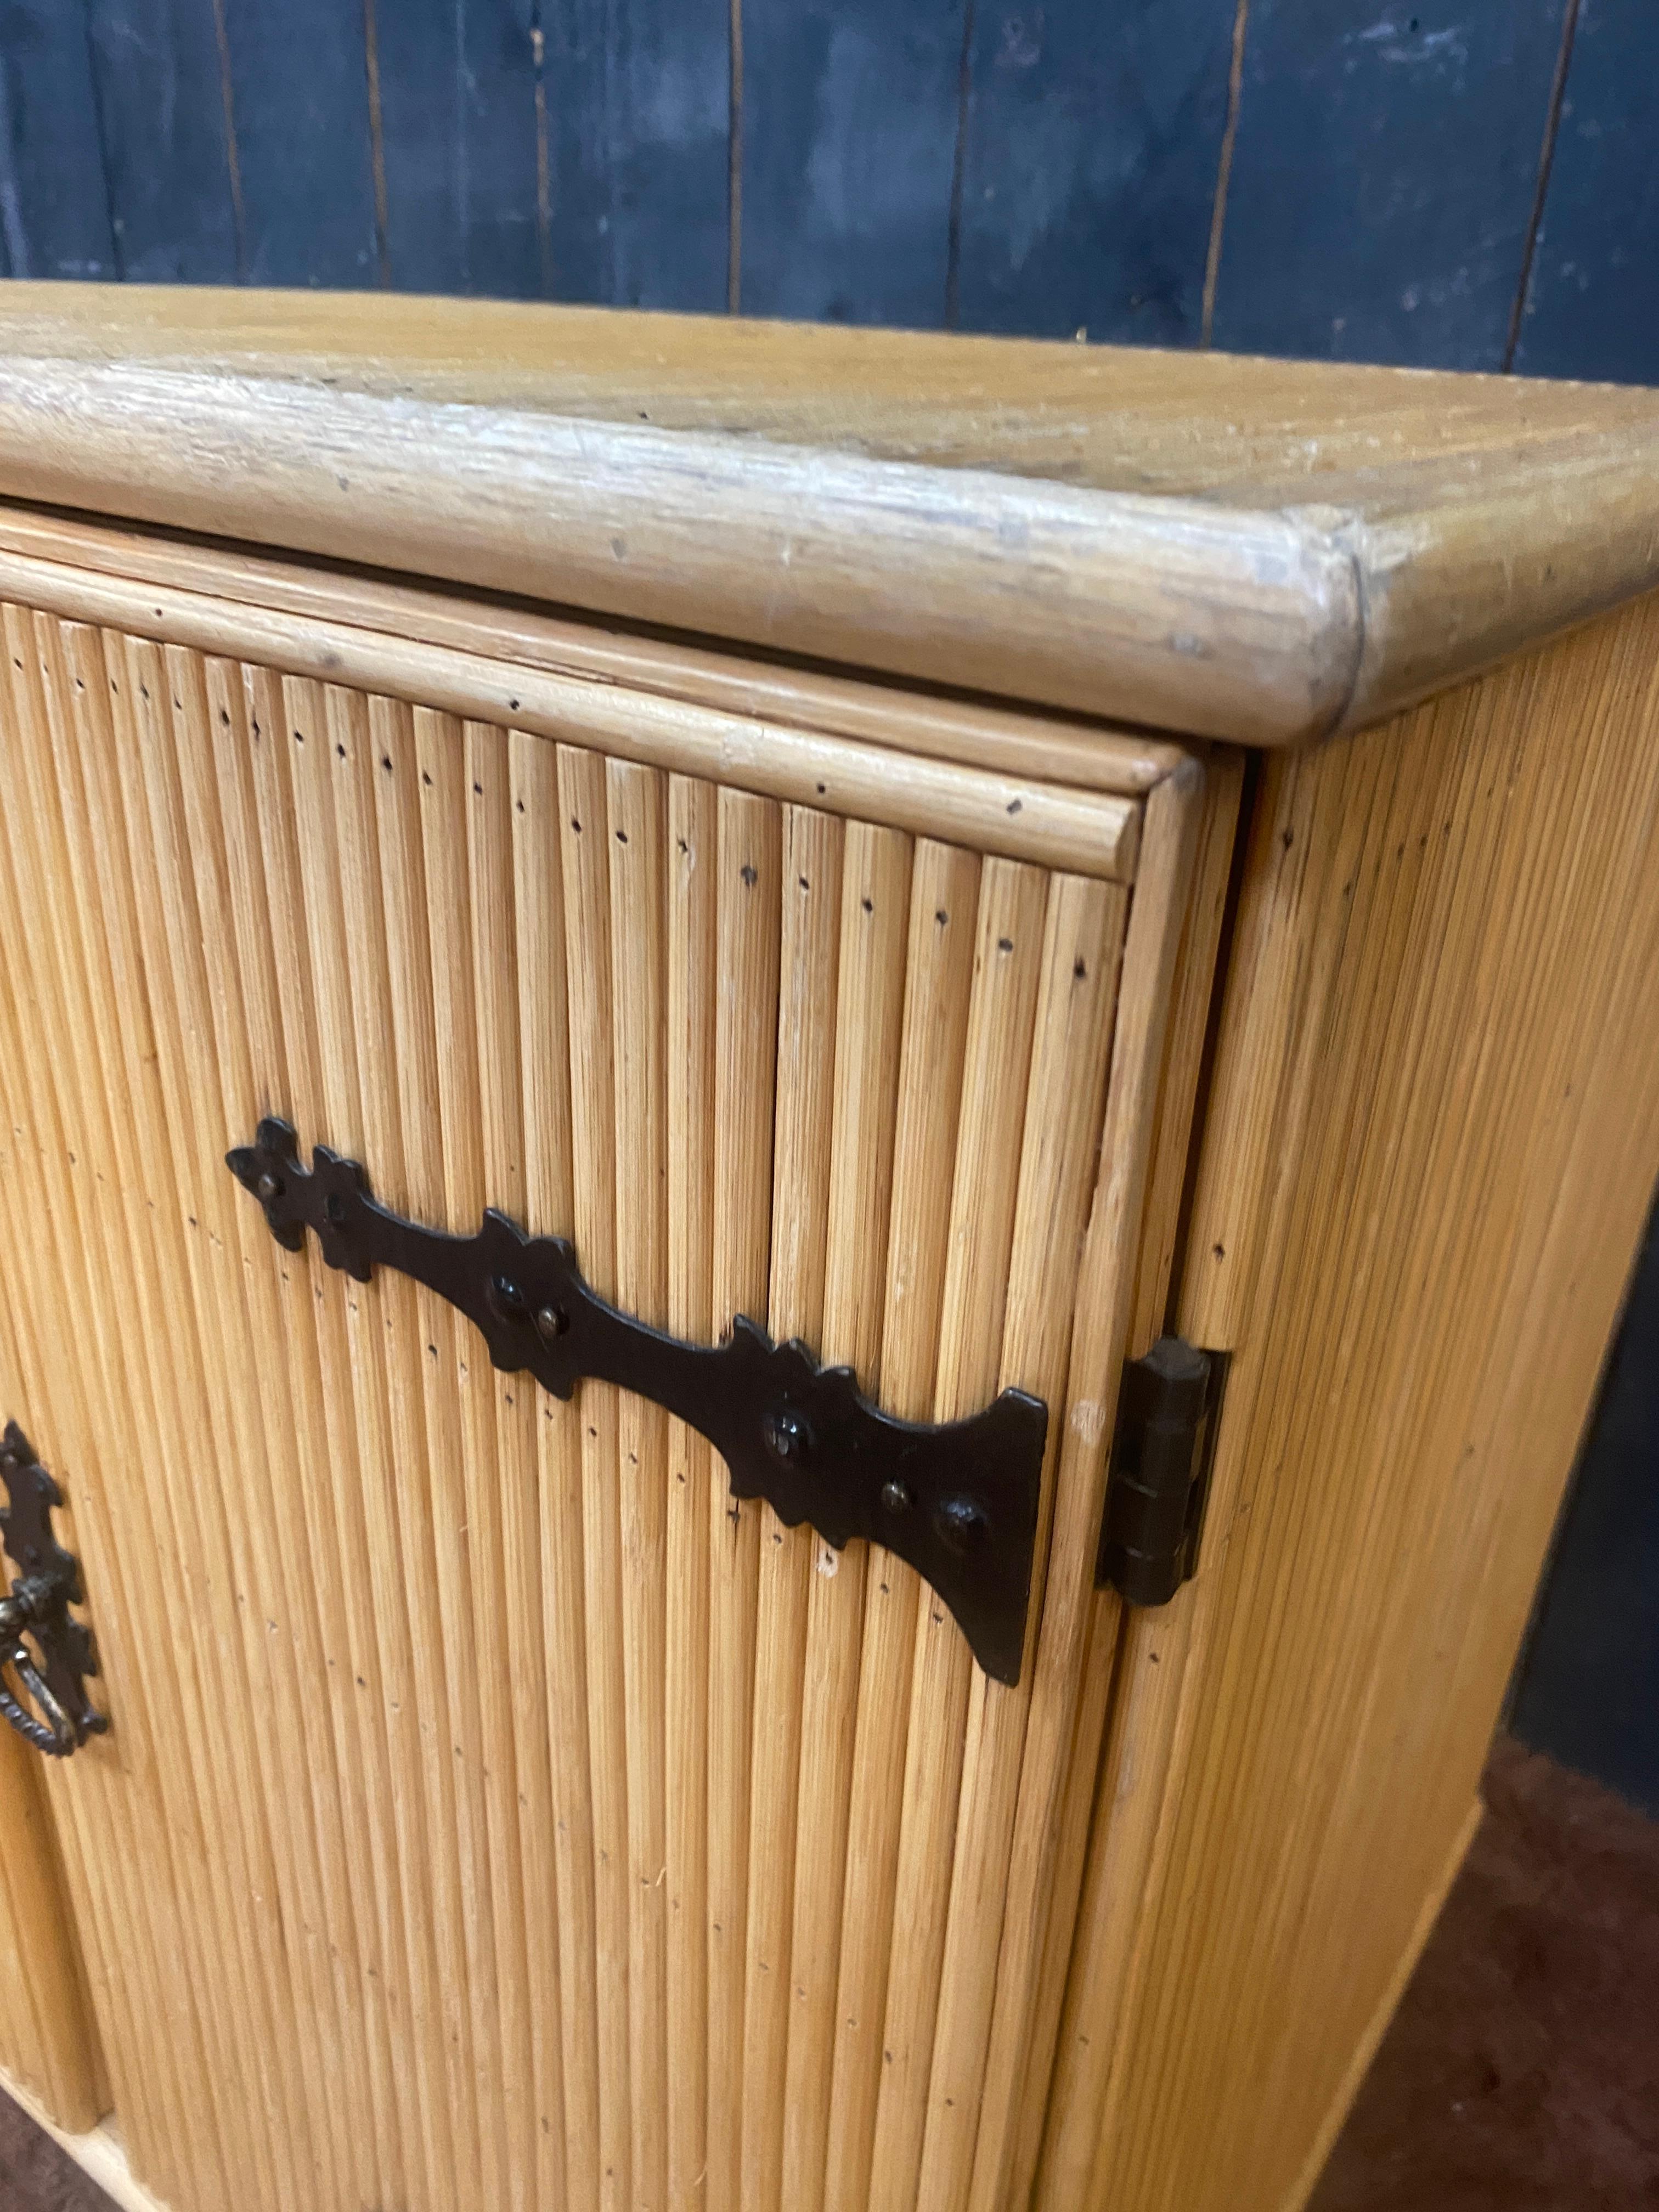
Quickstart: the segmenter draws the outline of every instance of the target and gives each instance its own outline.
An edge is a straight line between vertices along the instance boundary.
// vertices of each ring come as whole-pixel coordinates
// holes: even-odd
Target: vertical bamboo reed
[[[806,1526],[788,1528],[763,1504],[760,1532],[744,2031],[742,2188],[744,2212],[775,2212],[781,2179],[792,1914],[806,1601],[817,1540]],[[811,810],[784,810],[781,861],[781,931],[769,1326],[774,1340],[817,1342],[822,1327],[841,909],[842,823]]]
[[[719,1328],[738,1313],[758,1314],[765,1301],[769,1243],[781,916],[781,829],[778,809],[769,802],[722,790],[719,797],[717,831],[717,931],[713,1311]],[[747,1952],[751,1730],[754,1709],[760,1508],[729,1498],[725,1483],[713,1474],[709,1498],[710,1574],[708,1659],[708,2030],[706,2202],[715,2208],[737,2205],[740,2200],[744,2076],[744,1978]]]
[[[1047,885],[1041,871],[996,860],[983,866],[951,1214],[934,1417],[946,1420],[970,1411],[994,1395],[999,1367],[1031,1046],[1031,1024],[1038,991]],[[888,1988],[870,2197],[872,2212],[910,2212],[920,2182],[928,2079],[945,1941],[948,1888],[943,1875],[954,1835],[972,1663],[957,1627],[929,1589],[920,1589],[894,1917],[895,1942]]]
[[[855,823],[846,833],[842,886],[835,1078],[821,1353],[824,1361],[850,1364],[872,1395],[882,1388],[882,1334],[913,854],[910,839],[899,833]],[[781,2200],[795,2212],[821,2205],[826,2165],[836,2034],[836,1990],[858,1705],[855,1688],[868,1566],[866,1547],[854,1546],[839,1554],[818,1542],[808,1590],[789,1994]]]
[[[927,1419],[933,1403],[948,1248],[951,1194],[975,963],[980,864],[973,856],[932,842],[919,843],[913,861],[882,1340],[884,1400],[907,1419]],[[831,2208],[862,2204],[868,2191],[884,2056],[883,2032],[890,1954],[920,1581],[903,1562],[878,1549],[866,1569],[836,2003],[836,2040],[823,2202]]]
[[[1127,893],[392,700],[9,611],[0,687],[19,737],[0,893],[16,956],[0,983],[9,1228],[21,1287],[0,1340],[42,1440],[67,1452],[118,1732],[51,1785],[100,2033],[136,2169],[181,2212],[510,2209],[954,2212],[1024,2112],[1018,2039],[1051,1939],[1048,1832],[1085,1749],[1073,1723],[1086,1656],[1077,1529],[1097,1468],[1061,1416]],[[222,1162],[266,1111],[364,1164],[393,1209],[470,1233],[487,1206],[566,1237],[599,1293],[679,1336],[715,1340],[741,1313],[856,1371],[863,1389],[912,1419],[951,1419],[1018,1382],[1055,1409],[1043,1508],[1066,1558],[1038,1591],[1020,1689],[988,1685],[936,1597],[879,1547],[835,1550],[730,1492],[710,1448],[641,1397],[586,1382],[568,1406],[492,1367],[476,1331],[432,1292],[384,1273],[365,1285],[277,1247]],[[1130,1091],[1106,1112],[1109,1204],[1095,1233],[1121,1261],[1136,1203]],[[1120,1010],[1111,1091],[1157,1043]],[[42,1979],[28,2033],[50,2042]]]
[[[536,1424],[541,1508],[542,1615],[546,1642],[545,1685],[554,1815],[552,1837],[556,1893],[565,2198],[574,2212],[594,2212],[599,2202],[599,2098],[595,2018],[593,1846],[588,1761],[580,1408],[542,1393]],[[574,1227],[570,1057],[556,756],[545,742],[515,732],[508,741],[526,1218],[537,1229],[569,1236]]]
[[[709,1550],[710,1498],[721,1472],[705,1438],[672,1419],[667,1436],[665,1684],[667,1900],[667,2200],[672,2212],[695,2212],[704,2204],[708,2141]],[[677,776],[669,779],[666,866],[667,999],[668,1326],[673,1334],[694,1341],[712,1341],[717,918],[718,793],[710,785]]]
[[[620,2209],[633,2203],[629,1984],[633,1914],[629,1834],[626,1668],[619,1628],[623,1614],[617,1390],[612,1385],[580,1385],[591,1792],[594,1826],[601,2205]],[[595,755],[561,745],[557,763],[567,946],[580,948],[568,963],[575,1244],[586,1277],[603,1296],[616,1296],[617,1255],[613,1014],[605,763]]]

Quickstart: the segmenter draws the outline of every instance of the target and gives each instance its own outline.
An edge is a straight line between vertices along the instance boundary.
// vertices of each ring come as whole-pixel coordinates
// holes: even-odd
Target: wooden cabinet
[[[1659,1158],[1656,646],[1648,551],[1659,412],[1645,397],[1276,368],[1103,353],[519,311],[11,287],[0,344],[0,599],[3,1402],[62,1489],[110,1727],[47,1768],[6,1745],[8,2075],[135,2204],[309,2207],[1290,2208],[1307,2187],[1471,1830],[1479,1771]],[[359,1163],[386,1217],[471,1238],[495,1207],[614,1311],[691,1347],[754,1324],[763,1494],[669,1388],[542,1387],[569,1315],[480,1261],[476,1305],[348,1244],[367,1198],[312,1147]],[[1123,1364],[1170,1332],[1225,1364],[1196,1571],[1165,1606],[1129,1607],[1097,1572]],[[1037,1444],[961,1460],[955,1522],[913,1467],[819,1449],[817,1376],[848,1369],[885,1441],[1036,1399]],[[999,1570],[996,1636],[943,1554],[884,1510]],[[227,1168],[269,1115],[298,1133],[283,1173]],[[720,1421],[750,1386],[722,1366]]]

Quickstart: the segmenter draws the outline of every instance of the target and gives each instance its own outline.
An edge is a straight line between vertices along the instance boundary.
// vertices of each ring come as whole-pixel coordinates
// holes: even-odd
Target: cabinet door
[[[6,611],[3,1094],[17,1170],[4,1188],[8,1297],[57,1352],[30,1380],[74,1502],[112,1731],[62,1778],[90,1869],[83,1929],[121,2124],[137,2175],[179,2212],[216,2207],[834,2206],[994,2203],[1027,2063],[1078,1680],[1196,772],[1152,792],[1138,883],[1084,872],[958,844],[607,753],[574,718],[563,741],[14,608]],[[739,1313],[850,1367],[884,1408],[922,1421],[974,1412],[1016,1385],[1050,1407],[1036,1571],[1018,1685],[990,1680],[939,1599],[895,1557],[734,1501],[711,1449],[647,1400],[590,1381],[568,1403],[492,1366],[479,1334],[435,1294],[383,1268],[366,1285],[278,1245],[223,1162],[268,1113],[362,1164],[393,1211],[470,1234],[487,1206],[567,1238],[599,1292],[678,1336],[714,1342]]]

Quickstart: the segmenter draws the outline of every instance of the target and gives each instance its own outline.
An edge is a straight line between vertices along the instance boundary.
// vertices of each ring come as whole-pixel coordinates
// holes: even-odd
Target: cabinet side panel
[[[1659,1163],[1659,603],[1650,599],[1351,743],[1269,765],[1252,830],[1178,1308],[1184,1334],[1234,1352],[1201,1573],[1169,1611],[1135,1622],[1118,1676],[1120,1701],[1143,1679],[1134,1639],[1156,1638],[1166,1693],[1112,1722],[1125,1756],[1168,1775],[1139,1911],[1091,1909],[1113,1867],[1112,1827],[1098,1810],[1058,2062],[1061,2088],[1083,2048],[1110,2047],[1096,2095],[1053,2097],[1036,2201],[1151,2212],[1287,2207],[1464,1825]]]

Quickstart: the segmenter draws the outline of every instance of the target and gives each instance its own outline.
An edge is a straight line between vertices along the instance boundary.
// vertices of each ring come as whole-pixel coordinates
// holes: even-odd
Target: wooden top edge
[[[1292,745],[1370,720],[1659,582],[1659,394],[1075,347],[472,303],[19,284],[0,290],[0,494],[447,581],[1183,735]]]

